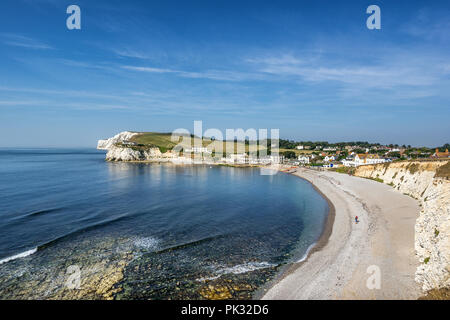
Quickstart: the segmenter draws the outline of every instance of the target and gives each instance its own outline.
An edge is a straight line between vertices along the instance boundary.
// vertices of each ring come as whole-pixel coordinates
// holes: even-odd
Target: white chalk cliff
[[[121,145],[124,141],[128,141],[140,133],[124,131],[111,138],[98,141],[97,149],[108,151],[105,158],[108,161],[133,161],[168,162],[184,164],[192,163],[192,159],[178,156],[169,151],[162,153],[158,147],[151,147],[145,148]]]
[[[98,140],[97,149],[104,150],[108,150],[116,144],[125,141],[129,140],[136,135],[138,135],[138,133],[134,132],[125,131],[118,134],[111,138],[103,140]]]

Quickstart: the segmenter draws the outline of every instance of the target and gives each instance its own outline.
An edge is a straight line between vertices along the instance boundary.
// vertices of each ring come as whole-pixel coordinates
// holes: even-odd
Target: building
[[[309,164],[310,162],[310,157],[305,155],[299,155],[298,158],[298,162],[301,164]]]
[[[335,151],[339,148],[335,147],[327,147],[322,150],[324,151]]]
[[[235,163],[243,164],[248,163],[249,157],[246,153],[241,153],[243,154],[231,154],[230,157],[233,161]]]
[[[205,147],[193,147],[191,148],[187,148],[183,151],[186,153],[204,153],[211,154],[212,152]]]
[[[300,150],[304,150],[304,146],[302,145],[298,145],[297,147],[296,145],[296,149]]]
[[[356,167],[358,166],[371,164],[384,163],[385,163],[387,159],[381,158],[376,154],[370,154],[366,153],[364,154],[356,154],[354,158],[348,158],[342,161],[343,165],[349,167]]]
[[[338,168],[341,164],[337,162],[331,162],[333,163],[323,164],[322,167],[327,168]]]
[[[327,162],[335,161],[336,160],[335,156],[331,155],[327,155],[324,157],[324,161]]]
[[[446,152],[439,152],[439,150],[440,149],[436,148],[435,153],[431,156],[434,158],[449,158],[450,156],[450,154],[447,148],[445,151]]]

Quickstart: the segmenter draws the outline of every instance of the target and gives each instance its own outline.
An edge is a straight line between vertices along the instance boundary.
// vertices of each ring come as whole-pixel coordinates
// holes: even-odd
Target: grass
[[[440,177],[448,179],[450,178],[450,161],[447,161],[447,163],[441,166],[437,169],[434,177]]]
[[[280,153],[283,152],[290,151],[295,152],[296,156],[303,154],[309,154],[313,153],[313,150],[304,150],[292,149],[280,148]]]
[[[131,138],[131,141],[136,142],[136,143],[148,146],[152,146],[163,147],[169,149],[173,148],[177,143],[171,141],[171,133],[161,133],[151,132],[147,132],[135,136]]]
[[[340,173],[348,174],[353,175],[355,171],[355,169],[354,167],[350,167],[340,166],[341,167],[333,168],[332,168],[328,170],[334,171]]]
[[[178,144],[186,148],[198,145],[211,149],[214,147],[216,154],[224,153],[226,150],[226,141],[214,141],[209,138],[192,137],[188,135],[184,136],[180,136],[172,142],[172,133],[144,132],[131,138],[131,141],[138,143],[142,147],[158,147],[163,152],[170,150]],[[246,144],[240,141],[235,141],[233,144],[233,153],[254,152],[266,149],[265,146],[257,146]],[[285,149],[280,149],[281,151]]]
[[[417,163],[411,163],[407,168],[410,173],[412,174],[416,173],[419,169],[420,165]]]

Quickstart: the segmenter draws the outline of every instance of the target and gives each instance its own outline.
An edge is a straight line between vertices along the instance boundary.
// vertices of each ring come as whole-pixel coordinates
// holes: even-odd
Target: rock
[[[118,134],[111,138],[103,140],[99,140],[97,145],[97,149],[103,150],[107,150],[116,144],[124,141],[129,140],[134,136],[138,134],[138,133],[133,132],[125,131]]]

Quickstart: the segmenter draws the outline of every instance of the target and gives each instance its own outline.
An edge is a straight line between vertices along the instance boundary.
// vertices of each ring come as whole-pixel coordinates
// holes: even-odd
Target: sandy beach
[[[417,299],[421,294],[419,286],[414,280],[414,274],[418,264],[414,250],[414,225],[419,213],[418,202],[385,184],[370,180],[333,172],[299,168],[294,174],[311,182],[332,204],[334,216],[316,248],[312,250],[306,261],[293,265],[281,279],[268,290],[262,299]],[[379,288],[374,287],[377,271],[380,275]],[[357,225],[354,220],[356,215],[360,221]]]

